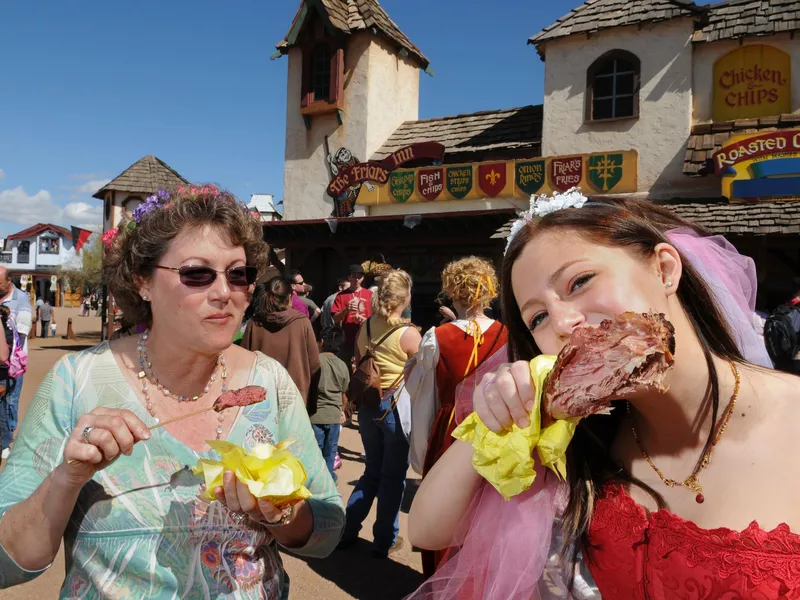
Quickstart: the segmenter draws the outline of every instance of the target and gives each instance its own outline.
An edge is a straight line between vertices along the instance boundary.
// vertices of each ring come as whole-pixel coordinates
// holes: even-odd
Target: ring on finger
[[[244,513],[240,512],[231,512],[231,517],[234,522],[238,525],[240,525],[245,518],[246,516]]]
[[[83,433],[82,431],[83,438],[86,444],[90,444],[91,443],[88,438],[89,438],[90,433],[96,428],[93,426],[88,426],[84,428]]]
[[[287,509],[283,510],[280,514],[280,518],[276,521],[272,521],[264,520],[263,522],[265,526],[269,528],[273,528],[280,527],[288,525],[291,521],[294,515],[294,505],[290,505]]]

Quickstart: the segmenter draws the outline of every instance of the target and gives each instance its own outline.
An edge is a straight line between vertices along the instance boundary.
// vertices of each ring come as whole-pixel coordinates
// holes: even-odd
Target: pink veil
[[[540,468],[540,476],[529,490],[507,502],[488,482],[482,484],[454,538],[453,554],[408,600],[547,600],[567,597],[565,585],[550,591],[544,576],[549,557],[560,486],[555,476],[546,469]]]
[[[770,368],[773,367],[762,338],[757,332],[754,326],[753,316],[755,309],[757,279],[754,261],[749,257],[741,255],[732,244],[722,236],[702,236],[688,228],[677,228],[667,232],[666,236],[669,240],[698,273],[708,286],[718,307],[726,321],[743,356],[748,362]]]
[[[408,600],[549,600],[568,597],[566,579],[556,554],[560,549],[560,543],[553,538],[553,526],[567,499],[566,485],[547,469],[539,466],[536,471],[541,474],[529,490],[507,501],[488,483],[482,483],[454,537],[453,545],[446,561]],[[507,346],[503,345],[484,361],[456,387],[455,420],[460,424],[472,411],[472,398],[475,389],[485,374],[494,371],[508,360]],[[589,587],[577,576],[575,589]]]

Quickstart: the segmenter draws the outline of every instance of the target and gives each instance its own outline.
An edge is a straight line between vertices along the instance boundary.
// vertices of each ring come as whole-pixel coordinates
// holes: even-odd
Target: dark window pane
[[[603,119],[607,119],[612,118],[612,99],[606,99],[604,100],[595,100],[593,106],[593,119],[598,120]]]
[[[635,70],[633,64],[625,60],[615,59],[616,65],[616,73],[627,72],[631,72]]]
[[[595,97],[609,97],[613,95],[613,82],[614,78],[610,76],[598,76],[594,82],[594,93]]]
[[[614,72],[615,60],[605,60],[602,64],[598,65],[596,71],[595,70],[596,75],[612,75]]]
[[[634,100],[633,96],[628,96],[624,97],[618,97],[616,100],[615,112],[614,117],[626,117],[633,116],[634,112]]]
[[[330,52],[327,46],[317,46],[313,52],[311,77],[314,100],[321,100],[328,101],[330,94],[330,65],[331,59]]]
[[[634,90],[634,80],[635,76],[632,74],[626,75],[617,76],[616,81],[616,94],[632,94]]]

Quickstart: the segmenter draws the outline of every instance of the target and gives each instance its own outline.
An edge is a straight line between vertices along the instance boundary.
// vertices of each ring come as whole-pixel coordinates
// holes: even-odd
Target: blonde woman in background
[[[373,557],[384,558],[402,546],[403,540],[399,536],[399,515],[409,461],[409,445],[401,426],[398,411],[393,402],[393,393],[401,382],[406,362],[417,353],[421,338],[417,329],[401,316],[410,303],[412,282],[407,272],[400,270],[393,270],[382,275],[377,291],[373,296],[373,315],[362,325],[357,338],[356,365],[370,347],[381,374],[382,398],[379,404],[362,403],[359,408],[359,427],[366,458],[365,472],[356,485],[347,505],[346,526],[339,548],[344,549],[355,544],[362,526],[374,501],[377,497],[377,515],[373,530]]]
[[[425,334],[415,359],[416,365],[409,375],[407,388],[412,400],[411,464],[419,474],[426,475],[453,442],[452,433],[459,422],[472,411],[471,400],[473,390],[477,383],[479,368],[500,360],[506,361],[507,330],[501,323],[485,316],[484,312],[496,297],[497,277],[493,265],[485,259],[469,256],[448,264],[442,272],[442,291],[451,301],[456,314],[456,320],[431,329]],[[422,551],[423,571],[426,577],[431,577],[443,557],[444,552]]]

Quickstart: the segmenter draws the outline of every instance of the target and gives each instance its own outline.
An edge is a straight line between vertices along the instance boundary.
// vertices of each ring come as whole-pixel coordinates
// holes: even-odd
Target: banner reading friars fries
[[[362,186],[357,201],[358,205],[375,205],[391,203],[431,202],[494,198],[512,198],[527,199],[532,194],[548,194],[578,186],[587,194],[633,193],[637,191],[638,154],[635,150],[591,154],[438,166],[410,169],[398,169],[392,172],[385,183],[378,182],[370,189]]]

